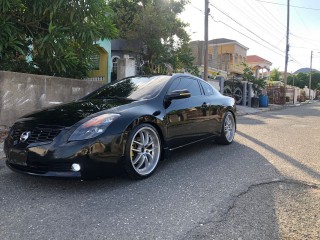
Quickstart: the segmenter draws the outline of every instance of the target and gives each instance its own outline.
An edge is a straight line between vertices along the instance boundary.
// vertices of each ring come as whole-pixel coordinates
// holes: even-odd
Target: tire
[[[157,131],[154,127],[149,124],[141,124],[132,130],[130,134],[126,143],[125,152],[124,163],[124,169],[128,176],[133,179],[141,179],[146,178],[153,174],[157,167],[160,159],[162,151],[161,140]]]
[[[235,135],[236,129],[236,125],[235,120],[233,114],[229,111],[225,113],[223,120],[223,121],[220,138],[219,136],[217,139],[217,143],[224,145],[228,145],[232,143]]]

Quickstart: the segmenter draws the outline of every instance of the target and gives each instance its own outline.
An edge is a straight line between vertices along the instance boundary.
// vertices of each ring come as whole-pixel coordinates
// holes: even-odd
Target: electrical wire
[[[316,8],[306,7],[302,6],[290,5],[290,7],[304,9],[309,10],[320,11],[320,9]],[[287,4],[285,4],[273,2],[261,0],[255,0],[255,1],[271,4],[285,6],[287,6]]]
[[[289,54],[289,59],[290,59],[299,65],[303,67],[307,67],[303,64],[302,64],[294,58],[293,58],[291,54]]]
[[[240,23],[236,20],[220,9],[211,3],[209,3],[209,4],[223,14],[236,23],[245,29],[252,34],[257,37],[262,41],[268,44],[274,48],[281,52],[285,52],[284,51],[280,49],[276,46],[270,43],[261,37],[259,36],[251,30],[242,24]]]
[[[254,42],[263,47],[278,55],[285,58],[284,51],[280,50],[277,47],[276,49],[282,53],[279,53],[275,51],[269,47],[256,40],[242,32],[238,30],[226,23],[220,20],[216,20],[210,13],[209,15],[214,22],[223,24],[234,31],[240,34]],[[289,58],[294,62],[299,65],[303,67],[305,67],[305,65],[296,60],[291,54],[289,54]],[[205,14],[204,11],[193,5],[189,5],[191,6],[197,10]],[[264,39],[264,42],[266,42],[270,45],[273,46],[273,45],[266,41]],[[217,10],[217,8],[210,3],[210,5],[216,8]],[[254,34],[255,35],[260,39],[261,39],[258,35]],[[250,30],[248,31],[252,33],[252,31]]]
[[[286,29],[286,26],[280,22],[276,16],[274,16],[274,14],[268,10],[269,9],[265,7],[262,3],[270,3],[272,2],[264,1],[256,0],[254,1],[259,2],[260,5],[267,11],[269,15],[273,17],[269,19],[271,19],[278,22],[280,25],[281,26],[285,29]],[[289,33],[291,37],[292,36],[299,39],[303,39],[311,41],[315,41],[314,39],[310,39],[303,36],[298,36],[300,35],[295,34],[290,31]],[[276,4],[279,5],[287,6],[286,4]],[[313,45],[315,44],[308,42]],[[301,20],[302,20],[300,16],[299,16]],[[302,21],[304,25],[305,25],[303,21]],[[289,6],[292,7],[292,5]],[[319,42],[319,40],[316,41]],[[275,29],[277,29],[276,27]]]
[[[285,30],[286,28],[286,26],[278,20],[279,19],[275,16],[274,15],[270,10],[269,12],[269,9],[264,6],[260,1],[257,1],[268,13],[271,17],[272,15],[272,18],[269,18],[275,21],[279,24],[281,25],[279,26],[282,26]]]
[[[256,13],[256,15],[263,19],[265,23],[268,23],[268,25],[271,25],[271,23],[270,19],[266,18],[264,14],[258,13],[257,13],[256,9],[258,5],[257,4],[254,8],[251,3],[250,5],[247,1],[248,0],[243,0],[246,5],[254,12]],[[273,24],[273,31],[276,31],[282,35],[286,36],[285,35],[285,30],[281,31],[277,26],[275,28]],[[286,29],[285,27],[284,29]]]
[[[219,20],[215,20],[213,16],[210,13],[209,15],[214,22],[221,23],[233,30],[244,36],[254,42],[260,45],[276,54],[281,56],[284,57],[284,55],[280,53],[276,52],[272,49],[270,47],[266,46],[260,42],[250,37],[242,32],[241,32],[238,30],[232,27],[228,24],[224,22]],[[204,11],[193,5],[189,5],[202,13],[205,14]],[[283,52],[282,50],[281,52]]]
[[[235,5],[232,0],[228,0],[229,4],[233,6],[232,7],[236,8],[245,16],[251,20],[251,24],[252,23],[257,26],[261,29],[265,30],[264,31],[269,33],[269,35],[271,35],[275,38],[279,37],[274,33],[275,32],[269,31],[269,29],[264,26],[266,25],[261,24],[254,19],[250,16],[252,14],[249,14],[241,9],[240,7]],[[278,41],[280,42],[284,39],[282,37],[282,39]],[[276,27],[275,29],[277,29]]]
[[[218,23],[221,23],[235,31],[249,39],[258,44],[266,48],[274,53],[283,57],[284,57],[284,55],[274,51],[274,50],[264,45],[260,42],[259,42],[256,40],[250,37],[236,29],[232,27],[226,23],[222,21],[218,20],[215,20],[211,14],[208,15],[212,18],[212,20]]]

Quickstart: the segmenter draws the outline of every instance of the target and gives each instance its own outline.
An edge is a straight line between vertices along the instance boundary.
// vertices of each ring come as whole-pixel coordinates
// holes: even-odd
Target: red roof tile
[[[248,57],[247,55],[247,60],[245,60],[249,63],[255,63],[260,62],[269,63],[270,65],[273,64],[269,61],[263,58],[256,55],[249,55]]]

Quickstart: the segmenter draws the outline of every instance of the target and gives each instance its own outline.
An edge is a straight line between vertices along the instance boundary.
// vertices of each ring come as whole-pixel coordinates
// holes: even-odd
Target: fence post
[[[242,105],[245,106],[247,105],[247,86],[248,82],[247,81],[244,81],[242,82],[243,86],[242,96],[243,94],[242,99]]]
[[[224,77],[220,77],[219,81],[220,89],[220,93],[223,94],[224,92],[224,81],[225,81]]]
[[[248,107],[251,107],[252,106],[251,99],[252,87],[252,83],[248,83]]]

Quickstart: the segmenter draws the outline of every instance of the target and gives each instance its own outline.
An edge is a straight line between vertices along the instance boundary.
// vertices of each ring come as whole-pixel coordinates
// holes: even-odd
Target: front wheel
[[[227,145],[232,143],[235,135],[236,129],[236,125],[234,117],[232,113],[228,111],[225,115],[223,119],[223,121],[221,133],[220,137],[216,141],[220,144]]]
[[[154,172],[158,164],[161,154],[161,141],[158,133],[156,129],[152,126],[148,124],[141,124],[134,129],[129,135],[126,145],[124,163],[124,168],[129,177],[136,179],[140,179],[148,177]]]

